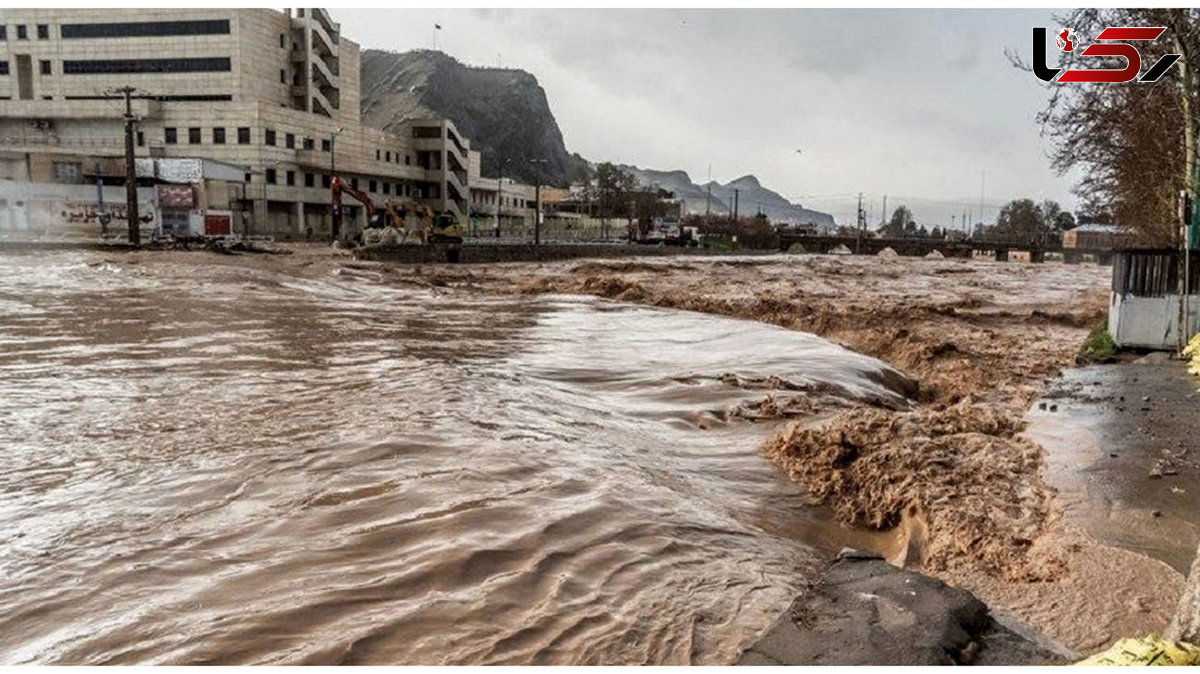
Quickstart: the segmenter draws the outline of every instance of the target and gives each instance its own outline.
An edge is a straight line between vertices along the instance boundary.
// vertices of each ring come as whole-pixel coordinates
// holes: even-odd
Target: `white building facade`
[[[417,199],[464,222],[469,214],[469,144],[448,120],[407,120],[396,134],[365,126],[360,121],[359,45],[341,36],[339,27],[323,9],[222,9],[0,9],[0,179],[34,182],[120,184],[124,175],[123,87],[134,87],[132,107],[137,120],[136,156],[205,158],[246,166],[249,170],[232,207],[245,232],[289,238],[326,238],[331,235],[330,178],[332,171],[376,201]],[[365,211],[347,199],[346,221],[351,228],[365,225]]]

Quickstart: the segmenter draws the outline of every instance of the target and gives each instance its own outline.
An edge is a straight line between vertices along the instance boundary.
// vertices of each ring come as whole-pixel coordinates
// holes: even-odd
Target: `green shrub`
[[[1082,344],[1075,360],[1080,363],[1105,362],[1113,359],[1117,351],[1117,347],[1107,329],[1107,324],[1101,324],[1092,329]]]

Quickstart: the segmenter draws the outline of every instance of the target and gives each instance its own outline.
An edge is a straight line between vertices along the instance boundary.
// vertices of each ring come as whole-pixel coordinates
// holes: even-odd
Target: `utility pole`
[[[136,89],[130,85],[116,89],[116,92],[123,94],[125,102],[124,124],[125,140],[125,172],[128,232],[129,241],[133,246],[140,247],[140,225],[138,209],[136,167],[134,151],[134,131],[136,120],[131,108],[131,95]]]
[[[711,182],[712,184],[711,171],[712,166],[709,162],[708,169],[707,196],[706,201],[706,208],[705,221],[706,227],[709,223],[711,212],[711,207],[712,191]]]
[[[982,224],[983,219],[984,205],[984,192],[985,188],[986,172],[981,172],[981,181],[980,204],[980,212],[979,217]]]
[[[738,219],[739,203],[739,194],[740,190],[736,187],[734,190],[733,219],[736,224]]]
[[[501,210],[503,203],[503,182],[504,178],[503,174],[505,165],[509,163],[512,159],[505,159],[500,162],[499,171],[495,228],[495,238],[498,239],[501,237]]]
[[[540,176],[535,185],[535,212],[534,235],[534,242],[535,246],[540,245],[540,228],[542,215],[541,213],[540,190]],[[530,159],[529,163],[534,165],[547,163],[547,159]]]
[[[887,196],[886,193],[883,197],[883,201],[881,215],[881,226],[887,224]]]
[[[865,226],[865,212],[863,209],[863,194],[858,192],[857,217],[857,224],[858,235],[856,243],[856,253],[861,253],[861,243]]]
[[[540,246],[540,229],[542,213],[541,214],[540,191],[540,179],[535,185],[535,212],[534,235],[534,242],[535,246]]]
[[[338,127],[335,131],[330,134],[330,176],[331,186],[337,178],[335,160],[336,154],[336,137],[343,131],[344,127]],[[341,208],[340,203],[332,206],[331,221],[332,222],[331,233],[334,240],[339,239],[341,232]],[[265,170],[264,172],[264,214],[269,220],[269,206],[266,201]]]

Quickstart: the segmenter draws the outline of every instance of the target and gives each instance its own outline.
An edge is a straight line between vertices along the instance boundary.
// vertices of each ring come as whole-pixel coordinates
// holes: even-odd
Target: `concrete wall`
[[[1178,345],[1179,295],[1171,294],[1160,297],[1140,297],[1129,294],[1122,296],[1114,293],[1111,298],[1108,329],[1115,343],[1120,347],[1175,351]],[[1193,335],[1200,331],[1200,297],[1192,295],[1188,299],[1187,335]]]
[[[711,254],[703,249],[645,245],[571,244],[546,244],[539,246],[528,244],[474,244],[457,247],[441,245],[419,246],[390,246],[366,247],[357,250],[356,256],[362,259],[403,264],[456,262],[461,263],[492,263],[590,258],[608,258],[646,256],[703,255]],[[769,254],[774,251],[739,251],[737,255]]]
[[[102,230],[99,219],[99,204],[96,186],[90,185],[42,184],[0,181],[0,239],[99,239]],[[128,224],[125,205],[126,193],[124,187],[104,187],[105,210],[113,217],[108,226],[108,233],[122,239],[127,239]],[[138,188],[141,232],[148,234],[159,225],[159,217],[152,188]]]

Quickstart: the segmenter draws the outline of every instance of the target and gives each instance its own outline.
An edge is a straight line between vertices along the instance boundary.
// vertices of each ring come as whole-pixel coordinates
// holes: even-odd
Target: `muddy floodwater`
[[[0,254],[0,650],[1,663],[723,663],[732,661],[840,546],[886,544],[840,528],[757,450],[776,423],[751,423],[740,414],[767,396],[762,380],[827,410],[862,403],[904,408],[888,365],[804,333],[738,319],[566,295],[482,295],[435,288],[387,286],[350,270],[306,277],[258,269],[176,262],[153,264],[97,253]]]

